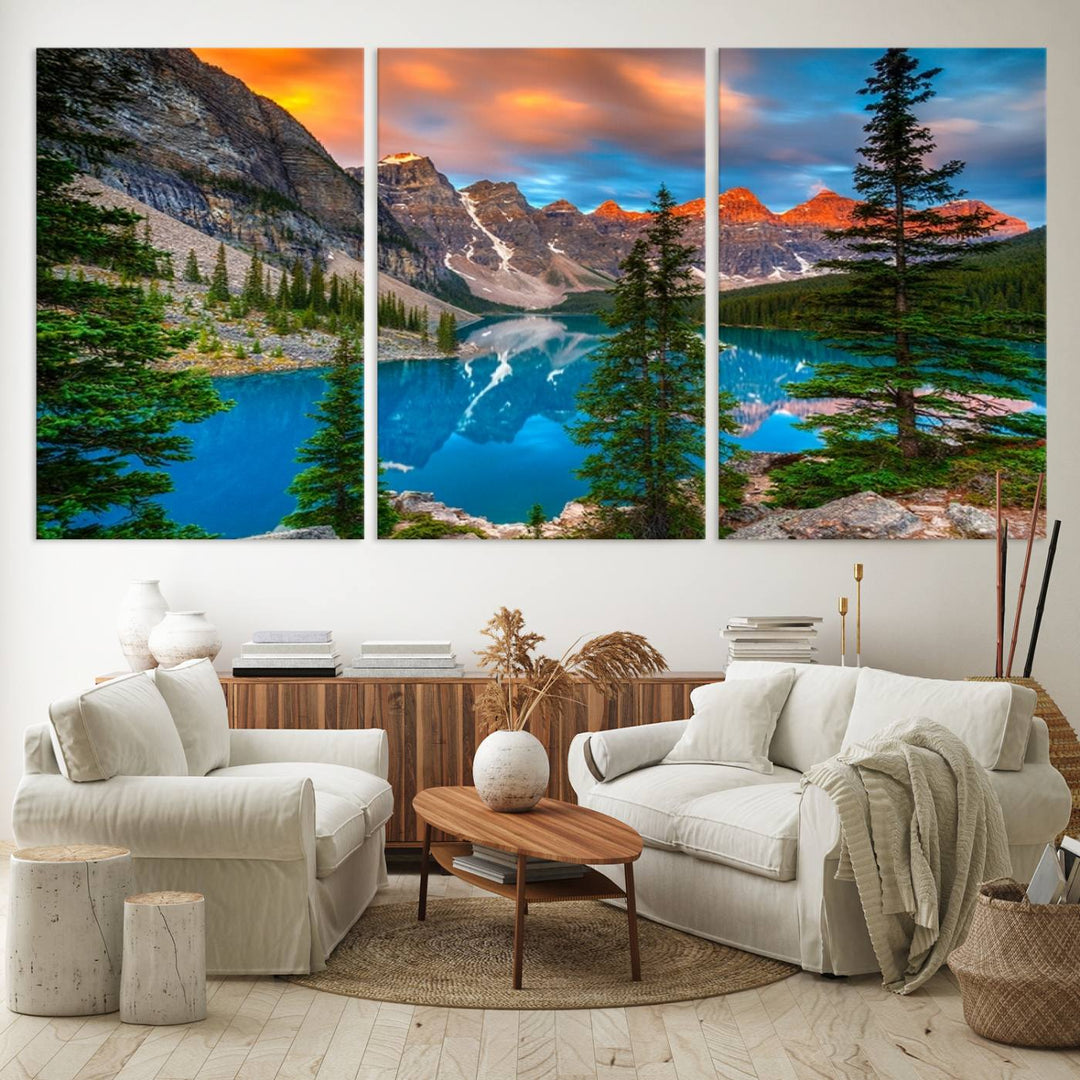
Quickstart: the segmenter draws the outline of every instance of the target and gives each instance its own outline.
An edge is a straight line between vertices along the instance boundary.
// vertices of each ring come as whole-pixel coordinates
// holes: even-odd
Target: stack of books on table
[[[722,634],[728,643],[728,659],[793,663],[813,663],[816,650],[814,644],[817,634],[816,624],[823,622],[820,616],[752,616],[731,618]]]
[[[504,884],[516,884],[517,870],[517,855],[478,844],[472,844],[472,855],[458,855],[452,861],[455,868],[485,879]],[[526,882],[576,879],[583,877],[588,867],[578,864],[570,864],[530,857],[527,861]]]
[[[347,676],[364,678],[391,677],[403,679],[461,677],[464,665],[457,663],[450,641],[426,640],[370,640],[362,642],[360,653],[344,671]]]
[[[251,640],[241,645],[241,656],[233,659],[233,675],[239,677],[305,677],[322,678],[339,676],[342,672],[341,658],[331,631],[281,630],[256,631]]]

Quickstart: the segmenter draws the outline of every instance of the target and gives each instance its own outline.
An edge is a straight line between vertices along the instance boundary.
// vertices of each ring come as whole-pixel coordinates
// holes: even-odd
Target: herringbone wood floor
[[[555,1012],[475,1011],[378,1003],[325,994],[266,977],[212,980],[207,1020],[187,1027],[146,1028],[121,1024],[117,1015],[52,1019],[17,1015],[0,1008],[0,1078],[59,1080],[275,1080],[719,1080],[816,1080],[835,1077],[875,1080],[992,1080],[1073,1080],[1080,1075],[1080,1053],[1030,1051],[996,1045],[976,1037],[963,1022],[959,992],[949,973],[939,973],[924,991],[903,999],[885,993],[873,977],[832,981],[804,973],[762,989],[694,1002],[622,1009]],[[399,871],[375,902],[410,900],[416,896],[417,874]],[[454,878],[432,877],[431,895],[469,895],[472,890]],[[0,873],[0,920],[6,908],[6,860]]]

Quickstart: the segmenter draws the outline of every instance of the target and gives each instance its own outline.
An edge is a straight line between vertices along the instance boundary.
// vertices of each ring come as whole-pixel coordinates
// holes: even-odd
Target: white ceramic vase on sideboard
[[[207,658],[213,661],[220,651],[222,642],[216,627],[206,619],[204,611],[168,611],[162,620],[152,631],[149,638],[149,647],[155,659],[162,667],[172,667],[189,660]]]
[[[158,662],[150,651],[148,640],[150,632],[163,618],[168,607],[167,602],[160,590],[158,579],[143,579],[130,582],[117,616],[117,631],[123,653],[130,669],[134,671],[148,670],[156,667]]]
[[[487,736],[476,749],[473,761],[473,781],[480,798],[491,809],[502,812],[520,812],[530,810],[546,793],[549,777],[548,755],[542,743],[526,730],[498,730]]]

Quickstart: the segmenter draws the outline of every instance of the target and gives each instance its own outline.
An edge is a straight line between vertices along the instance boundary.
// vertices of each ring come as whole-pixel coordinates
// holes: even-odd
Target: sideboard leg
[[[526,908],[526,879],[527,857],[523,854],[519,854],[517,862],[516,883],[516,902],[513,965],[513,989],[522,989],[522,980],[524,924]]]
[[[636,905],[633,870],[633,863],[628,861],[624,864],[625,878],[625,885],[631,965],[633,981],[640,981],[641,977]]]
[[[425,822],[424,829],[420,875],[420,883],[418,909],[418,921],[424,921],[426,917],[426,911],[431,840],[432,826]]]

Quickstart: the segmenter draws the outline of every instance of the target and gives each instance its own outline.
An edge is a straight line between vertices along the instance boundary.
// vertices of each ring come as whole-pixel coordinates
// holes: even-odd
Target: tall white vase
[[[149,647],[155,659],[162,667],[172,667],[189,660],[205,658],[215,659],[221,648],[222,642],[217,630],[206,618],[204,611],[168,611],[162,620],[152,631],[149,638]]]
[[[542,743],[527,731],[498,730],[487,736],[476,749],[473,761],[473,780],[481,800],[493,810],[504,812],[520,812],[530,810],[546,794],[550,767],[547,753]]]
[[[134,671],[146,670],[156,667],[158,662],[151,653],[148,643],[149,632],[164,618],[168,605],[159,588],[158,578],[131,581],[118,613],[117,622],[117,631],[123,653],[130,669]]]

